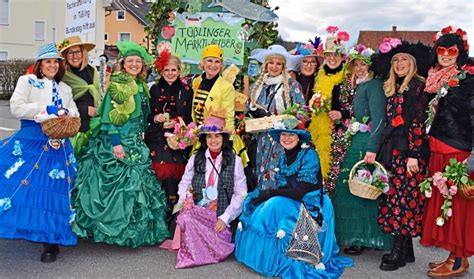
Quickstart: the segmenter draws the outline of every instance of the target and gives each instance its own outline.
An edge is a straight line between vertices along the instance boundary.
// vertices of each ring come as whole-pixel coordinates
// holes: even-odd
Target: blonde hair
[[[388,79],[385,81],[383,86],[386,97],[392,97],[396,92],[396,79],[397,75],[394,70],[394,62],[393,64],[394,59],[400,56],[405,55],[410,62],[410,67],[409,71],[403,80],[402,84],[400,85],[399,92],[403,92],[409,89],[408,85],[412,78],[416,78],[421,81],[425,81],[425,79],[417,73],[417,66],[415,57],[407,53],[398,53],[393,56],[391,63],[390,71]]]
[[[175,56],[176,55],[171,55],[169,58],[167,65],[176,65],[178,68],[178,70],[181,70],[181,63],[182,63],[179,57]]]
[[[198,65],[198,69],[202,70],[203,72],[204,70],[204,60],[208,58],[213,58],[221,60],[221,68],[219,72],[220,75],[224,69],[224,61],[221,59],[215,57],[209,56],[211,57],[206,57],[201,60]]]
[[[125,58],[120,58],[120,60],[118,61],[114,67],[114,72],[119,71],[124,72],[122,73],[127,73],[124,67]],[[139,77],[146,78],[147,72],[147,67],[143,58],[140,57],[142,61],[142,68],[141,72],[137,75],[137,79]]]
[[[290,77],[287,70],[287,66],[286,59],[283,55],[274,53],[276,54],[271,54],[266,56],[263,63],[261,67],[261,73],[255,83],[250,94],[250,100],[251,106],[264,108],[256,103],[258,97],[260,92],[258,92],[263,82],[265,75],[268,73],[266,69],[269,62],[272,58],[277,58],[283,62],[283,67],[281,75],[283,76],[283,98],[285,102],[289,105],[291,104],[290,92],[289,83],[289,79]]]
[[[80,48],[82,55],[82,59],[80,68],[80,71],[84,70],[87,66],[89,62],[89,57],[88,52],[84,47],[80,46],[78,47]],[[68,61],[67,57],[67,53],[71,50],[67,50],[63,52],[62,55],[65,59],[64,60],[64,64],[66,71],[71,71],[71,66]]]

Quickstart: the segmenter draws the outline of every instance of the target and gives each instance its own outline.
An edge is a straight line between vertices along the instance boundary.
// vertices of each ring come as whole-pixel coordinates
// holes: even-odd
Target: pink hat
[[[205,120],[204,118],[204,123],[198,128],[199,132],[199,134],[214,134],[225,133],[230,134],[231,132],[226,129],[225,126],[225,110],[214,111],[210,110],[209,115]]]

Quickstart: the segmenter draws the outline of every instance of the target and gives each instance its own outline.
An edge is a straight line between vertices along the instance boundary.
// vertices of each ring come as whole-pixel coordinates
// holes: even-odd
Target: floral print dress
[[[429,152],[425,123],[427,116],[428,97],[423,93],[424,83],[413,78],[407,91],[400,93],[398,83],[394,95],[387,98],[386,114],[387,120],[387,126],[384,131],[385,143],[390,140],[393,145],[391,168],[386,170],[391,173],[390,180],[390,188],[387,194],[382,197],[379,210],[378,222],[383,232],[399,235],[419,236],[422,230],[422,219],[423,199],[418,184],[426,178],[427,164]],[[418,160],[419,173],[409,173],[406,169],[408,158],[414,158]]]

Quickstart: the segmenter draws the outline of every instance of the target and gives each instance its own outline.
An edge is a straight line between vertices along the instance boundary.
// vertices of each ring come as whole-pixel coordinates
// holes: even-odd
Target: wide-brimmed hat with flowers
[[[205,134],[217,134],[224,133],[231,134],[231,131],[227,130],[225,127],[225,121],[226,113],[225,109],[218,110],[214,110],[211,108],[209,113],[208,115],[204,120],[203,124],[198,127],[198,131],[200,135]]]
[[[262,49],[260,48],[252,50],[249,59],[254,59],[260,62],[260,63],[264,63],[265,59],[267,56],[276,54],[280,55],[284,57],[286,61],[286,66],[287,70],[291,71],[295,71],[298,70],[298,63],[302,55],[292,55],[289,53],[287,51],[283,46],[279,45],[272,45],[266,49]]]
[[[281,132],[291,133],[293,134],[297,134],[301,142],[305,143],[309,143],[311,140],[311,135],[308,130],[307,130],[301,126],[301,122],[295,118],[288,118],[281,121],[277,122],[273,125],[275,126],[268,131],[270,135],[276,142],[280,142],[280,136]]]
[[[58,50],[59,50],[61,55],[65,55],[63,54],[70,48],[74,46],[78,46],[82,47],[88,51],[88,52],[95,48],[95,44],[86,42],[82,42],[81,38],[78,36],[72,36],[64,39],[61,43],[57,45]]]
[[[416,43],[411,43],[407,41],[401,41],[400,39],[388,37],[383,39],[383,40],[379,46],[378,50],[372,57],[372,62],[371,69],[377,77],[384,79],[388,78],[390,71],[393,56],[399,53],[406,53],[414,57],[416,61],[418,75],[425,77],[426,78],[430,63],[430,47],[420,42]]]
[[[345,31],[339,31],[339,28],[336,26],[328,26],[325,30],[329,33],[324,44],[323,53],[333,53],[344,54],[346,53],[346,49],[343,43],[349,41],[350,37],[349,33]]]

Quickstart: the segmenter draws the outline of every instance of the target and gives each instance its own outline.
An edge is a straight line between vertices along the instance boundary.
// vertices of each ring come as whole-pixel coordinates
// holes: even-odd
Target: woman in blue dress
[[[263,63],[262,68],[262,72],[250,89],[249,113],[256,118],[274,115],[279,115],[294,104],[304,105],[305,103],[300,84],[289,76],[287,71],[294,68],[295,61],[299,60],[299,56],[291,55],[281,45],[274,45],[266,49],[257,49],[252,52],[252,57]],[[277,165],[278,159],[284,151],[278,144],[274,144],[266,130],[256,134],[258,156],[254,155],[256,176],[258,174],[258,184],[260,188],[265,189],[275,188],[275,173],[274,169]]]
[[[337,278],[341,276],[345,267],[352,266],[352,260],[338,255],[339,249],[336,242],[335,233],[334,213],[330,198],[324,192],[317,184],[317,175],[320,171],[319,158],[313,147],[309,146],[311,137],[308,131],[294,129],[300,122],[285,119],[285,123],[276,123],[276,129],[270,129],[269,133],[275,141],[284,148],[284,153],[279,159],[276,177],[277,189],[257,190],[249,194],[243,205],[243,209],[236,235],[235,244],[235,253],[236,259],[265,276],[278,276],[284,278]],[[304,261],[290,256],[288,248],[298,244],[298,234],[303,236],[301,244],[306,247],[304,250],[306,254],[321,255]],[[301,223],[312,223],[313,217],[318,226],[313,226],[311,230],[301,230]],[[304,212],[302,205],[310,212],[312,218],[300,218],[300,210]],[[313,244],[310,249],[304,242]]]
[[[0,141],[0,210],[0,238],[15,239],[23,239],[44,244],[44,251],[41,256],[41,262],[52,262],[56,260],[56,256],[59,251],[58,245],[76,245],[77,240],[75,235],[71,232],[69,222],[73,215],[70,208],[70,192],[75,174],[75,160],[69,139],[50,139],[43,132],[39,122],[51,117],[71,116],[76,117],[80,116],[72,97],[71,88],[61,80],[65,72],[61,57],[53,43],[41,46],[34,67],[33,74],[28,74],[20,77],[10,101],[11,113],[21,121],[21,127],[19,131],[9,138]]]

